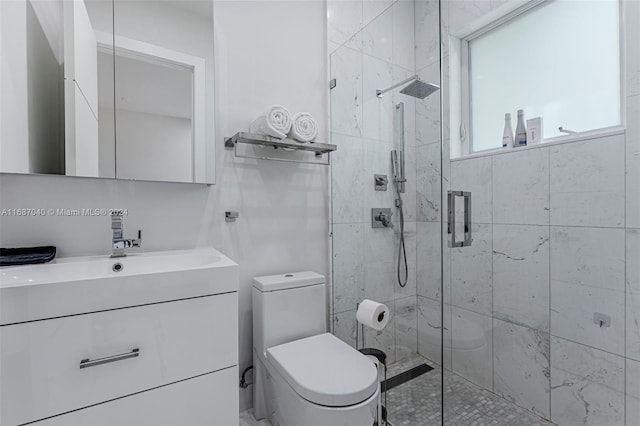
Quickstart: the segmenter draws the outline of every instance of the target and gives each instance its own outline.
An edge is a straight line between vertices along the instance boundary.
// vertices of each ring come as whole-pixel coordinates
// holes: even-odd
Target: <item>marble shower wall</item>
[[[333,333],[355,347],[356,329],[355,325],[356,303],[366,298],[386,303],[392,311],[391,323],[381,332],[365,331],[365,345],[386,351],[389,363],[417,353],[416,262],[417,245],[415,107],[414,98],[399,94],[397,89],[387,93],[382,99],[376,98],[376,89],[382,89],[415,74],[414,35],[414,2],[405,0],[389,1],[339,1],[327,0],[327,14],[330,78],[336,79],[336,87],[331,90],[331,141],[339,147],[332,155],[332,242],[333,260],[331,325]],[[386,192],[374,191],[374,174],[385,174],[391,179],[390,151],[399,148],[399,124],[396,105],[403,101],[405,111],[406,191],[403,195],[405,215],[405,240],[409,272],[407,286],[401,289],[396,280],[396,266],[399,241],[399,214],[395,204],[396,192],[391,182]],[[371,228],[371,211],[373,207],[392,208],[394,228]]]
[[[372,342],[399,359],[413,350],[472,381],[560,425],[640,425],[640,50],[636,41],[640,38],[640,15],[640,2],[623,0],[625,26],[625,132],[599,138],[464,159],[449,160],[449,33],[457,34],[474,21],[505,5],[509,0],[441,1],[443,115],[438,97],[412,102],[396,94],[378,103],[370,90],[415,72],[428,81],[439,82],[438,1],[416,0],[410,8],[401,1],[328,1],[328,34],[332,78],[337,78],[337,87],[331,91],[332,140],[339,146],[332,169],[333,203],[333,331],[344,340],[355,345],[355,302],[367,296],[387,301],[394,312],[394,321],[382,334],[367,334],[367,346]],[[389,170],[385,157],[392,145],[393,105],[403,99],[407,108],[408,187],[406,197],[412,282],[405,293],[393,281],[394,252],[387,247],[397,248],[397,234],[372,231],[369,222],[370,203],[392,203],[393,193],[373,193],[373,170]],[[474,245],[470,248],[445,249],[441,284],[442,205],[441,176],[443,189],[470,190],[473,194]],[[611,326],[601,328],[592,321],[594,311],[611,315]],[[414,58],[403,47],[414,33]],[[440,357],[440,332],[444,328],[444,361]],[[411,8],[413,23],[406,25]],[[440,314],[441,298],[444,303],[443,319]]]
[[[640,47],[640,2],[623,0],[626,46],[625,130],[616,134],[566,143],[444,161],[443,170],[439,170],[439,150],[426,148],[417,156],[418,196],[417,209],[428,205],[427,215],[417,214],[418,221],[417,278],[419,353],[436,362],[440,362],[440,299],[444,297],[444,367],[560,425],[586,424],[615,426],[640,424]],[[441,194],[430,182],[437,183],[442,172],[445,188],[472,191],[473,246],[444,250],[444,287],[440,290],[440,276],[428,264],[439,261],[440,216]],[[506,2],[492,1],[442,1],[443,60],[444,152],[449,153],[448,108],[449,85],[448,74],[449,33],[459,34],[462,29]],[[416,15],[416,31],[417,64],[428,62],[437,53],[437,41],[418,37],[421,22],[432,22],[434,17]],[[416,141],[429,140],[431,123],[417,115]],[[611,327],[601,327],[593,321],[595,311],[611,316]]]

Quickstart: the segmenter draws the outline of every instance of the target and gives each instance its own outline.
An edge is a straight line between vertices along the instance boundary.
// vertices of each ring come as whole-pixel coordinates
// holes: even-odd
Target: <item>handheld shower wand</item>
[[[406,180],[402,178],[402,173],[403,169],[402,164],[403,154],[401,150],[400,154],[400,158],[398,158],[398,152],[394,149],[391,153],[391,161],[394,178],[393,180],[397,195],[395,202],[396,207],[399,209],[400,239],[398,250],[397,265],[397,280],[400,287],[405,287],[408,279],[408,271],[404,233],[404,222],[403,201],[401,197],[401,193],[404,189],[403,187]],[[404,277],[401,273],[401,266],[404,258]]]
[[[391,151],[391,162],[394,185],[396,189],[397,197],[395,201],[395,205],[399,210],[400,232],[400,240],[398,249],[397,266],[397,279],[400,287],[405,287],[408,280],[408,268],[406,254],[406,249],[404,235],[404,220],[403,203],[401,193],[405,193],[405,182],[406,184],[404,161],[404,103],[400,102],[395,108],[399,111],[400,137],[400,145],[402,149],[400,151],[394,150]],[[404,277],[401,273],[401,265],[404,259]]]

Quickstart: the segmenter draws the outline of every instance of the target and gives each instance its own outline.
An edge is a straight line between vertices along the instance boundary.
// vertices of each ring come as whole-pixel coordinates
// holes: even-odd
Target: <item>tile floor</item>
[[[266,420],[257,421],[253,415],[253,409],[251,409],[240,412],[240,419],[239,426],[271,426],[270,422]]]
[[[547,426],[553,424],[532,413],[488,391],[473,384],[453,373],[445,370],[445,407],[444,411],[445,425],[450,426]],[[423,363],[431,364],[435,369],[390,390],[387,396],[387,404],[389,412],[389,420],[393,426],[423,426],[440,425],[441,419],[440,395],[441,389],[439,367],[419,356],[390,365],[387,376],[390,377]],[[252,409],[240,413],[240,426],[270,426],[270,422],[264,421],[259,422],[254,419]]]
[[[540,426],[553,424],[522,408],[468,381],[457,375],[445,370],[444,381],[445,379],[444,425],[452,426]],[[441,419],[440,395],[441,391],[441,375],[440,368],[422,357],[417,357],[391,365],[388,373],[389,377],[424,362],[436,368],[412,380],[390,390],[387,396],[388,417],[393,426],[417,426],[440,425]]]

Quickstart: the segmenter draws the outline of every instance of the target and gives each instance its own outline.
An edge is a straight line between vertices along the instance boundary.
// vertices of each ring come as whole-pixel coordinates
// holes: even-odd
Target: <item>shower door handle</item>
[[[448,247],[452,248],[455,247],[461,247],[470,246],[472,243],[472,238],[471,229],[472,225],[471,220],[471,192],[461,191],[448,191],[447,200],[448,198]],[[456,241],[455,197],[463,197],[464,201],[464,237],[462,241]]]

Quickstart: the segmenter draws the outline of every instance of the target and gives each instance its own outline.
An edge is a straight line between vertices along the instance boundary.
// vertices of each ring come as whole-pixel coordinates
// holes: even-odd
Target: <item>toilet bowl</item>
[[[256,419],[268,418],[274,426],[317,426],[336,425],[371,426],[376,418],[378,396],[380,391],[377,370],[373,362],[350,346],[326,331],[325,285],[323,276],[312,272],[297,273],[255,278],[253,287],[254,357],[255,378],[254,395],[254,412]]]
[[[266,388],[265,408],[272,425],[300,425],[319,426],[344,424],[345,425],[371,425],[375,419],[379,387],[377,372],[373,363],[345,343],[329,333],[319,335],[272,347],[267,350],[267,357],[259,373]]]

